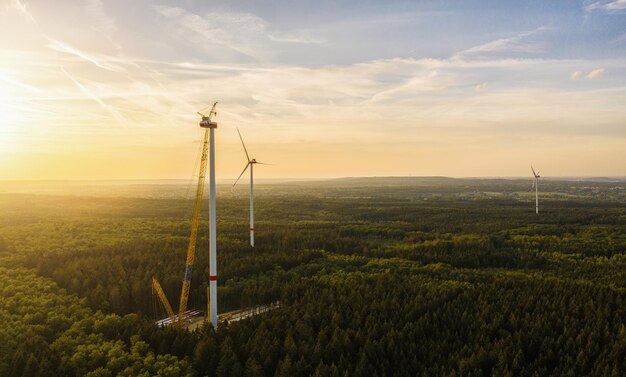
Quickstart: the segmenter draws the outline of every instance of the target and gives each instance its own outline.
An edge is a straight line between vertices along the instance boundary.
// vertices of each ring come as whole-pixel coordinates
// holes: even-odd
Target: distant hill
[[[422,186],[426,187],[437,186],[444,186],[461,187],[469,185],[491,185],[501,183],[523,181],[531,181],[533,177],[475,177],[455,178],[439,176],[411,177],[350,177],[311,181],[306,181],[306,185],[324,184],[322,185],[347,186]],[[626,183],[626,177],[543,177],[540,179],[544,181],[563,182],[587,182],[610,183]]]
[[[326,184],[338,186],[422,186],[445,185],[452,185],[459,184],[462,180],[453,178],[438,176],[434,176],[432,177],[352,177],[338,178],[319,181],[307,182],[307,184]]]

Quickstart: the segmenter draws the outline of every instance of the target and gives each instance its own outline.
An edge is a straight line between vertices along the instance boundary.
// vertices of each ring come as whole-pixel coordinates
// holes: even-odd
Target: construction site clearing
[[[230,323],[239,321],[256,315],[261,314],[280,307],[280,302],[278,301],[265,305],[261,305],[227,312],[219,315],[219,323]],[[203,326],[207,319],[204,312],[199,310],[189,310],[184,313],[184,327],[190,331],[193,331]],[[167,326],[176,322],[179,316],[173,316],[154,322],[160,327]]]

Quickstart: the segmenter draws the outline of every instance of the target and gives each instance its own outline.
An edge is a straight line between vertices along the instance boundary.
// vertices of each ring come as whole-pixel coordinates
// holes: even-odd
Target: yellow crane
[[[195,253],[198,229],[200,215],[205,183],[205,179],[208,157],[209,126],[204,131],[199,177],[198,180],[191,226],[191,232],[188,246],[185,269],[181,294],[180,298],[178,318],[171,323],[177,326],[184,324],[184,314],[187,308],[190,285],[195,257]],[[157,279],[153,276],[152,281],[153,289],[157,294],[170,317],[174,317],[174,313]],[[209,125],[215,124],[211,120],[212,116],[216,115],[215,107],[216,108],[217,103],[215,101],[207,117],[203,114],[197,113],[202,116],[202,121]]]
[[[152,288],[153,294],[155,294],[159,297],[165,308],[167,313],[170,318],[173,318],[175,315],[171,306],[160,284],[156,278],[152,276]]]

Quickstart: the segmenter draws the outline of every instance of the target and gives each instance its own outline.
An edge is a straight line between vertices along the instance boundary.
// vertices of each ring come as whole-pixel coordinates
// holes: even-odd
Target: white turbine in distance
[[[251,159],[248,153],[244,142],[240,133],[238,129],[237,130],[238,134],[245,152],[247,160],[247,163],[240,175],[232,186],[234,187],[249,167],[250,169],[250,245],[254,248],[254,193],[253,172],[253,168],[255,164],[269,165],[259,162],[253,158]]]
[[[531,164],[531,169],[533,173],[534,177],[532,189],[533,188],[535,189],[536,199],[536,214],[540,213],[539,212],[538,192],[538,180],[540,177],[539,172],[535,172]]]

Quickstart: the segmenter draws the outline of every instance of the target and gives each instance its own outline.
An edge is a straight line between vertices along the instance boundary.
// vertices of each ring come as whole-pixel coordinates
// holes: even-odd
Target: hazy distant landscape
[[[179,328],[157,328],[152,322],[166,315],[149,287],[151,275],[157,276],[173,301],[180,289],[192,203],[182,184],[153,182],[68,184],[30,182],[25,186],[0,186],[7,192],[0,194],[0,324],[0,376],[115,375],[321,376],[420,375],[472,376],[493,375],[623,375],[626,371],[623,355],[626,350],[626,186],[623,181],[542,181],[541,216],[535,215],[530,180],[421,178],[354,178],[346,179],[257,185],[257,248],[247,245],[247,188],[218,185],[219,311],[281,301],[278,309],[213,330],[209,325],[194,333]],[[206,310],[207,221],[202,217],[196,269],[192,281],[190,306]]]
[[[280,195],[285,192],[314,190],[321,187],[343,188],[372,187],[386,186],[391,187],[404,186],[422,191],[430,189],[434,192],[444,189],[456,188],[464,191],[492,189],[510,189],[524,191],[529,181],[528,177],[502,178],[459,178],[437,177],[353,177],[349,178],[321,179],[261,179],[259,190],[266,195]],[[195,185],[195,180],[170,179],[172,180],[83,180],[25,181],[16,180],[6,181],[0,180],[0,193],[48,194],[61,195],[127,197],[188,197]],[[603,188],[607,188],[620,192],[626,185],[626,177],[560,177],[556,178],[544,177],[541,182],[548,182],[548,187],[556,190]],[[221,187],[219,194],[225,196],[244,193],[245,189],[231,187],[235,179],[216,181]]]

